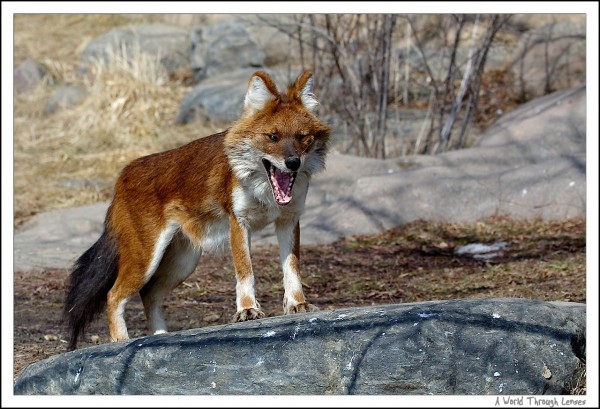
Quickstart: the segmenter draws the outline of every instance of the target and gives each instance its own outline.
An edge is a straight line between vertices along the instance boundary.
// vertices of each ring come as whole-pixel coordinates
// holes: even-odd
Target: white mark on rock
[[[217,387],[216,383],[215,382],[211,382],[211,388],[213,388],[213,389]]]
[[[576,183],[575,181],[571,181],[569,184],[569,187],[573,187]]]
[[[498,314],[496,313],[493,313],[492,316],[492,318],[497,319],[502,317]]]
[[[262,338],[266,338],[274,336],[276,333],[277,332],[270,330],[272,331],[269,331],[262,335]]]
[[[261,358],[259,358],[258,362],[257,360],[256,366],[260,366],[264,364],[264,360],[261,356]]]
[[[83,367],[80,367],[77,372],[74,379],[74,383],[77,383],[80,376],[83,370]]]
[[[162,367],[158,369],[156,373],[158,374],[162,374],[168,372],[168,369],[166,367]]]
[[[293,336],[292,334],[292,339],[296,339],[295,338],[298,333],[300,329],[300,328],[301,327],[297,326],[294,331]]]
[[[438,315],[437,313],[418,313],[419,317],[423,318],[427,318]]]
[[[496,377],[502,376],[501,375],[501,373],[496,371],[497,372],[494,372],[493,376]]]
[[[314,323],[319,320],[318,319],[317,317],[316,317],[314,317],[308,320],[309,323]]]
[[[346,366],[346,367],[347,370],[351,370],[352,366],[352,362],[355,356],[355,354],[353,354],[349,362]]]
[[[415,322],[413,325],[413,326],[417,326],[419,324]]]
[[[527,189],[523,189],[521,193],[522,197],[526,196],[527,192],[528,193]]]
[[[336,320],[340,320],[345,318],[349,315],[345,314],[341,314],[337,316],[336,319]]]

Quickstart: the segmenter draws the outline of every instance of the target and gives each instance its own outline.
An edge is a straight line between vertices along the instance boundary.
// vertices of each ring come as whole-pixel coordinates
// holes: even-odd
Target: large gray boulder
[[[586,308],[583,304],[537,301],[522,299],[465,299],[345,309],[269,318],[241,323],[196,329],[100,345],[55,356],[31,365],[18,378],[14,387],[15,394],[155,394],[171,395],[190,394],[239,395],[322,395],[327,394],[432,395],[517,395],[568,394],[585,356]]]
[[[20,231],[16,233],[13,239],[13,259],[15,271],[27,271],[48,268],[69,268],[83,252],[99,238],[104,228],[104,219],[109,205],[108,201],[69,209],[56,210],[40,214],[27,222]]]
[[[265,66],[265,55],[263,51],[242,22],[235,19],[226,19],[218,22],[212,26],[197,26],[193,31],[191,37],[191,47],[190,60],[196,82],[209,77],[242,68],[256,68]]]
[[[110,63],[111,56],[115,55],[131,60],[141,54],[149,55],[164,66],[169,73],[174,73],[189,66],[188,54],[190,46],[189,41],[189,31],[183,28],[162,24],[140,24],[116,28],[95,38],[85,48],[82,55],[80,72],[84,72],[93,60],[106,64]]]
[[[538,218],[559,220],[586,216],[586,87],[580,87],[555,93],[535,100],[506,115],[482,134],[480,142],[471,148],[448,152],[437,156],[416,156],[382,161],[383,172],[360,176],[363,166],[357,162],[349,166],[348,175],[360,175],[332,200],[322,204],[318,212],[308,213],[304,219],[307,241],[326,243],[345,235],[360,234],[372,234],[419,219],[447,222],[470,222],[496,215],[507,215],[517,219]],[[329,177],[327,173],[316,179]]]
[[[203,81],[190,90],[185,96],[180,106],[176,122],[182,124],[191,123],[195,121],[206,121],[216,125],[229,124],[238,119],[242,112],[244,97],[247,89],[249,77],[255,72],[255,69],[242,69],[225,73],[214,77],[209,80]]]
[[[41,83],[43,78],[46,74],[46,70],[40,65],[29,57],[14,68],[13,77],[13,86],[16,94],[22,94],[30,92],[36,88]]]
[[[238,119],[242,113],[244,97],[246,93],[249,79],[258,69],[246,67],[224,72],[213,76],[209,79],[202,81],[188,92],[181,103],[176,121],[180,124],[185,124],[197,121],[207,121],[215,125],[228,126],[234,121]],[[272,77],[281,89],[294,80],[286,70],[268,70]]]

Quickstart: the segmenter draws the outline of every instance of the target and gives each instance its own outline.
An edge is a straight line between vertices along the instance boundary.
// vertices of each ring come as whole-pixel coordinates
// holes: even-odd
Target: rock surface
[[[372,234],[419,219],[447,222],[469,222],[495,215],[508,215],[515,218],[565,219],[586,216],[586,90],[583,86],[542,97],[508,114],[483,133],[479,144],[471,148],[448,152],[437,156],[417,156],[380,161],[385,172],[359,176],[350,186],[316,212],[307,211],[304,220],[306,234],[302,240],[326,243],[344,235],[359,234]],[[348,165],[348,175],[362,172],[363,166],[356,162]]]
[[[172,73],[184,67],[189,66],[189,31],[183,28],[162,24],[140,24],[116,28],[94,39],[87,45],[82,54],[80,72],[85,72],[92,61],[98,61],[106,64],[110,62],[111,56],[115,54],[130,59],[134,58],[139,54],[146,54],[161,62],[168,72]]]
[[[214,74],[208,79],[202,81],[188,92],[180,105],[176,123],[185,124],[200,120],[209,122],[215,125],[226,127],[239,118],[243,109],[244,96],[247,90],[249,80],[253,73],[262,68],[250,68],[246,67],[226,71],[220,74]],[[276,70],[268,69],[269,73],[281,89],[287,84],[291,83],[296,78],[291,78],[282,70]]]
[[[262,49],[253,38],[251,34],[241,22],[234,20],[223,20],[218,22],[213,26],[197,26],[193,31],[191,37],[191,49],[190,60],[196,81],[200,81],[208,77],[238,69],[252,67],[256,68],[265,66],[265,54]]]
[[[15,394],[116,394],[313,395],[337,394],[422,395],[566,394],[581,360],[585,357],[586,308],[583,304],[535,301],[522,299],[464,299],[347,309],[269,318],[241,323],[183,331],[100,345],[55,356],[31,365],[21,374],[14,387]]]
[[[43,78],[46,73],[46,70],[32,59],[27,59],[14,68],[13,77],[13,84],[15,93],[27,93],[33,90],[41,83]]]
[[[76,85],[67,84],[60,87],[48,100],[43,110],[44,115],[50,115],[62,110],[82,103],[88,95],[88,91],[83,87]]]

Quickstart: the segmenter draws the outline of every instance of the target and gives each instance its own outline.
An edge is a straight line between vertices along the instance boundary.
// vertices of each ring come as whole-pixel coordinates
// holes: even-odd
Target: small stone
[[[203,318],[203,321],[207,323],[213,323],[219,321],[219,320],[221,317],[221,315],[216,313],[208,313],[210,314],[206,314]]]
[[[548,367],[547,367],[545,363],[544,365],[542,374],[544,378],[549,380],[550,379],[552,378],[552,374]]]
[[[55,335],[44,335],[44,339],[47,341],[57,341],[58,339],[59,338]]]

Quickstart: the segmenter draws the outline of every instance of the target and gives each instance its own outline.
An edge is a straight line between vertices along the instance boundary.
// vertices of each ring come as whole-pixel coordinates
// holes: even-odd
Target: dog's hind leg
[[[144,245],[138,237],[145,237],[141,233],[137,236],[121,235],[119,243],[119,266],[117,278],[107,297],[107,312],[110,336],[112,341],[117,341],[129,339],[124,314],[125,307],[129,299],[143,288],[156,272],[166,250],[179,227],[176,223],[170,222],[163,229],[154,233],[153,246]]]
[[[175,234],[166,250],[156,271],[150,280],[145,284],[140,293],[142,299],[150,333],[157,334],[167,332],[167,328],[163,313],[163,302],[166,295],[192,274],[196,267],[201,255],[201,249],[193,246],[190,240],[180,232]]]

